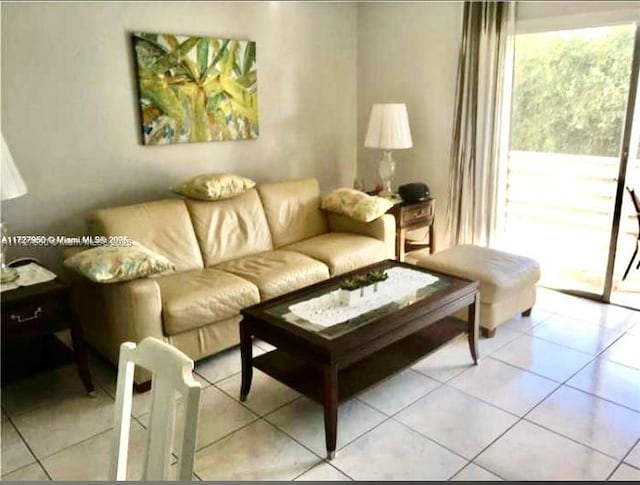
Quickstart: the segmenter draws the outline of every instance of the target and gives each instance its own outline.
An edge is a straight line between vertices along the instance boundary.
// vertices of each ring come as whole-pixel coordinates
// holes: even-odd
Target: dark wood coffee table
[[[321,282],[250,307],[242,311],[243,319],[240,324],[242,370],[241,401],[245,400],[251,388],[253,366],[313,400],[322,404],[324,412],[327,455],[330,460],[335,456],[337,429],[337,409],[340,402],[348,400],[367,388],[404,369],[462,333],[467,332],[471,356],[476,365],[478,357],[477,343],[479,319],[479,286],[477,282],[430,271],[411,265],[389,260]],[[289,306],[338,291],[340,282],[350,275],[364,273],[373,269],[389,270],[398,267],[413,271],[438,277],[438,281],[392,301],[381,307],[332,326],[322,326],[291,312]],[[252,337],[257,337],[273,345],[276,349],[256,357],[252,357]],[[454,313],[468,306],[467,322],[451,317]]]

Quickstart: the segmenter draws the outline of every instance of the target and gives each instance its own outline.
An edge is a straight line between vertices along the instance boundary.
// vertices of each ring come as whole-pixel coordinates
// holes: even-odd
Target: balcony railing
[[[509,154],[505,193],[506,200],[502,222],[503,229],[498,246],[527,253],[542,261],[543,285],[601,293],[607,264],[619,165],[619,158],[534,152],[512,151]],[[620,278],[637,239],[638,224],[630,198],[625,189],[614,278]],[[640,187],[640,161],[634,159],[627,171],[627,185]]]

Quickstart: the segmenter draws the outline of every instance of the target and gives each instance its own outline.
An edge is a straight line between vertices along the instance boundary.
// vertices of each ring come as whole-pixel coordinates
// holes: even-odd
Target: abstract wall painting
[[[258,120],[256,43],[252,41],[149,33],[133,33],[133,43],[136,60],[143,137],[145,145],[152,145],[214,141],[255,139],[259,133]]]

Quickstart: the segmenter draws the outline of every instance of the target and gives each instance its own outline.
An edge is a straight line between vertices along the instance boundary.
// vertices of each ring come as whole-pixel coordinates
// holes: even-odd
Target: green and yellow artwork
[[[256,139],[258,135],[257,74],[256,57],[256,45],[253,41],[183,36],[170,34],[134,33],[133,38],[137,67],[143,137],[145,145],[232,140]]]

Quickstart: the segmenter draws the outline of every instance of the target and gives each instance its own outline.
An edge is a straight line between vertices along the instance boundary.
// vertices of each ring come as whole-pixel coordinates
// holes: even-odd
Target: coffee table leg
[[[244,320],[242,320],[239,325],[240,333],[240,346],[241,354],[242,376],[240,396],[240,401],[245,401],[249,392],[251,386],[253,373],[252,364],[252,342],[251,335]]]
[[[329,367],[324,370],[323,377],[323,392],[324,410],[325,430],[327,454],[327,459],[332,460],[335,456],[337,433],[337,418],[338,396],[338,373],[336,367]]]
[[[475,365],[477,365],[479,355],[478,348],[479,315],[479,293],[476,293],[474,301],[468,308],[468,330],[469,348]]]

